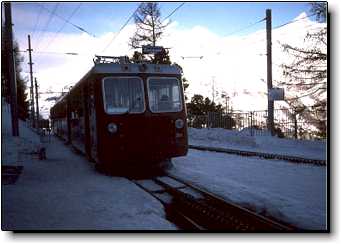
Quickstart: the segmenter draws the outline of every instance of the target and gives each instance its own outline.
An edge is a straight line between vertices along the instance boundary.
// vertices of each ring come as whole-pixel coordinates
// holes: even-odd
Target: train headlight
[[[117,132],[118,128],[116,124],[114,123],[109,123],[107,127],[108,131],[113,134]]]
[[[181,119],[177,119],[175,122],[175,127],[178,129],[180,129],[184,127],[184,121]]]

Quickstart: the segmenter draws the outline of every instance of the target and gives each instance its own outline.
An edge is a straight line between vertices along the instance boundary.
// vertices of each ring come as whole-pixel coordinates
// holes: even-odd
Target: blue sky
[[[231,94],[239,94],[230,101],[237,110],[266,109],[266,100],[263,95],[267,85],[261,80],[266,78],[266,58],[265,25],[264,21],[242,31],[235,32],[265,17],[265,9],[272,9],[273,27],[289,22],[298,17],[309,15],[310,6],[308,2],[248,2],[187,2],[171,16],[172,24],[168,26],[160,45],[171,47],[170,52],[171,60],[181,65],[184,70],[184,75],[190,82],[189,97],[195,93],[211,96],[212,79],[214,75],[215,86],[218,91],[227,91]],[[107,2],[103,3],[93,2],[82,2],[79,8],[70,21],[95,35],[95,38],[84,33],[57,17],[53,16],[36,2],[30,3],[14,2],[12,6],[13,27],[15,38],[19,43],[21,50],[27,50],[27,35],[31,34],[33,52],[34,74],[39,83],[41,91],[60,91],[67,86],[74,85],[93,65],[92,60],[95,54],[106,55],[132,55],[133,51],[128,45],[129,38],[133,35],[135,29],[133,18],[116,39],[117,32],[132,14],[138,6],[140,2]],[[318,23],[314,19],[302,18],[301,20],[273,30],[273,62],[279,64],[288,61],[282,51],[279,42],[299,46],[303,45],[304,38],[308,29],[318,28],[326,24]],[[79,6],[79,2],[61,2],[57,4],[53,2],[42,2],[43,6],[51,11],[57,6],[55,13],[63,18],[68,19],[72,12]],[[162,20],[183,2],[160,2]],[[280,81],[282,72],[274,67],[273,78]],[[23,70],[28,72],[27,53],[23,53]],[[50,105],[46,102],[41,110],[47,117]],[[194,56],[203,55],[204,59],[183,59],[182,57]],[[80,54],[75,56],[65,55],[66,51]],[[242,94],[251,92],[255,97],[246,97]],[[42,95],[41,102],[46,98]]]
[[[272,9],[273,25],[274,26],[290,21],[304,11],[308,13],[310,7],[308,2],[285,2],[287,3],[276,2],[187,2],[177,11],[171,16],[171,20],[179,23],[181,28],[190,28],[197,25],[204,26],[219,35],[226,35],[255,22],[265,16],[265,10],[268,8]],[[80,8],[72,18],[71,22],[80,26],[97,36],[110,31],[117,31],[134,11],[139,3],[137,2],[109,2],[104,3],[92,2],[83,2]],[[45,10],[41,10],[39,3],[24,3],[18,2],[13,4],[13,15],[14,29],[17,35],[32,33],[37,23],[37,31],[44,29],[45,24],[48,20],[50,13]],[[55,13],[61,16],[67,18],[77,6],[78,2],[59,2]],[[161,13],[164,18],[173,11],[182,2],[160,2]],[[57,17],[53,17],[49,25],[47,26],[46,31],[57,31],[64,22]],[[259,29],[264,28],[263,23],[235,34],[241,35],[249,33]],[[66,33],[79,31],[70,25],[68,23],[62,31]],[[43,5],[52,11],[57,4],[53,2],[44,2]],[[39,14],[39,22],[37,22]]]

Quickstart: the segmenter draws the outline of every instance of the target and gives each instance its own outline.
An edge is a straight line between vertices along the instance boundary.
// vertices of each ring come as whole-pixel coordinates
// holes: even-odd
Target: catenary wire
[[[110,46],[120,33],[130,21],[134,16],[135,14],[138,10],[141,4],[139,4],[137,8],[135,10],[130,16],[119,30],[113,37],[107,45],[102,51],[103,52]]]
[[[182,3],[173,10],[168,16],[164,18],[162,22],[167,19],[171,16],[179,9],[186,3],[184,2]]]
[[[271,28],[274,29],[276,29],[282,27],[286,25],[291,24],[295,22],[300,21],[307,18],[311,17],[315,15],[317,15],[317,13],[313,13],[315,14],[308,15],[301,18],[295,19],[279,25],[275,27]]]
[[[86,30],[82,27],[73,23],[70,21],[69,21],[63,17],[59,15],[54,13],[54,15],[65,22],[66,22],[74,27],[79,30],[86,33],[91,36],[96,37],[95,35],[90,32]],[[45,10],[49,12],[52,12],[49,9],[41,5],[43,8]]]
[[[266,20],[266,18],[262,18],[264,19],[261,19],[257,21],[242,28],[234,31],[228,34],[227,36],[230,36],[237,33],[245,30],[248,29],[253,26]]]
[[[37,16],[36,22],[32,33],[33,33],[32,38],[35,38],[37,30],[37,29],[40,19],[43,8],[40,6],[40,8],[39,12]]]
[[[38,50],[38,46],[39,47],[41,43],[44,38],[43,38],[45,35],[47,29],[57,9],[58,9],[59,3],[56,3],[52,11],[50,10],[49,9],[49,14],[50,12],[48,20],[46,23],[41,32],[42,34],[41,39],[40,37],[39,42],[37,39],[37,46],[36,46]],[[46,8],[42,5],[39,5],[43,7],[41,8]]]
[[[51,39],[49,43],[46,46],[44,50],[47,50],[50,45],[51,45],[58,35],[65,27],[67,23],[66,20],[63,25],[61,27],[54,35]],[[79,9],[80,8],[82,3],[78,3],[78,4],[72,12],[70,16],[67,19],[67,21],[71,21],[70,20],[75,14]]]

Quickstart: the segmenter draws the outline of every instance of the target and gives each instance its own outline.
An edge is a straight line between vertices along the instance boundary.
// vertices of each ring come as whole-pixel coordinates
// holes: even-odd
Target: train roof
[[[154,64],[145,62],[137,63],[130,63],[126,57],[117,57],[95,56],[101,60],[99,61],[94,60],[94,66],[73,86],[68,93],[62,96],[57,100],[55,104],[60,102],[71,92],[82,83],[82,81],[86,80],[93,75],[98,74],[134,74],[134,75],[143,73],[147,74],[174,75],[182,75],[182,69],[179,65],[175,64]],[[106,58],[113,59],[113,62],[103,62]]]
[[[90,71],[91,73],[100,74],[116,74],[114,73],[120,74],[125,73],[129,74],[130,73],[134,74],[141,73],[146,73],[151,74],[149,73],[158,74],[171,74],[180,75],[182,72],[181,68],[177,65],[154,64],[148,63],[129,63],[125,64],[109,63],[98,63],[100,64],[95,64],[91,70]]]
[[[173,75],[182,75],[182,69],[179,65],[175,64],[168,65],[166,64],[139,63],[138,63],[96,63],[74,86],[70,91],[77,87],[81,82],[87,79],[91,76],[97,74],[134,74],[134,75],[143,73],[148,74],[157,74],[164,75],[162,74]]]

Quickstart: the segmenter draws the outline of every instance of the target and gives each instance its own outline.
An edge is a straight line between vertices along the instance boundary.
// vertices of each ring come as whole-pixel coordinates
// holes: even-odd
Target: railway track
[[[150,194],[158,200],[164,205],[168,219],[178,225],[181,229],[186,230],[214,231],[235,232],[292,232],[297,231],[294,227],[286,225],[264,217],[232,203],[226,201],[208,192],[198,188],[187,182],[172,175],[167,175],[148,179],[130,179],[138,186]]]
[[[199,150],[206,151],[210,151],[223,153],[234,154],[242,156],[257,156],[266,159],[276,159],[288,161],[296,163],[315,164],[313,165],[325,166],[326,164],[326,160],[322,160],[310,159],[300,157],[285,155],[276,154],[259,152],[240,150],[224,148],[209,147],[205,146],[189,145],[189,148]]]

